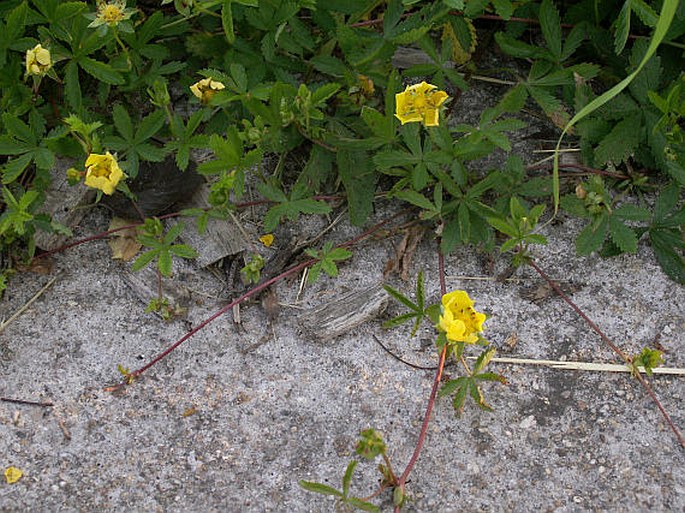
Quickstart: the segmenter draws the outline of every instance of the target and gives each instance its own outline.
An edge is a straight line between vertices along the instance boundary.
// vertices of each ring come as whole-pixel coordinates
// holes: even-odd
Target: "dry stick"
[[[0,324],[0,334],[4,331],[7,326],[17,318],[33,304],[50,286],[52,286],[57,279],[57,277],[53,277],[53,278],[49,280],[47,284],[40,289],[31,299],[20,308],[8,319]]]
[[[612,350],[624,360],[628,365],[632,365],[632,359],[616,346],[587,315],[570,299],[552,279],[548,277],[540,267],[531,259],[528,262],[538,273],[572,309],[582,317],[588,324]],[[649,384],[640,373],[636,373],[634,377],[641,383],[655,403],[669,426],[675,435],[682,448],[685,448],[685,440],[677,427],[666,410],[658,399],[655,393]]]
[[[51,407],[55,404],[51,402],[41,402],[28,400],[18,399],[6,397],[0,397],[0,401],[5,402],[16,404],[35,406],[44,407]]]
[[[623,174],[598,169],[578,164],[568,163],[564,164],[559,164],[559,169],[575,169],[587,173],[608,176],[620,179],[629,179],[630,177]],[[544,162],[546,163],[534,164],[526,166],[526,170],[548,169],[552,166],[551,162]]]
[[[311,259],[296,265],[248,291],[222,308],[197,326],[156,356],[146,364],[134,371],[127,374],[126,378],[119,384],[106,388],[107,391],[111,391],[118,390],[129,382],[142,374],[167,356],[183,343],[203,328],[238,304],[284,278],[316,263],[318,259]],[[351,246],[362,240],[404,213],[408,209],[404,209],[387,219],[378,223],[352,239],[338,246],[339,247],[346,247]]]
[[[431,391],[418,440],[413,454],[398,481],[396,487],[400,488],[403,496],[407,479],[410,473],[417,461],[425,441],[432,411],[434,406],[446,359],[447,344],[445,344],[440,354],[437,370]],[[443,253],[438,250],[438,261],[441,295],[445,295],[446,291],[444,257]],[[395,505],[394,512],[400,513],[400,505]]]

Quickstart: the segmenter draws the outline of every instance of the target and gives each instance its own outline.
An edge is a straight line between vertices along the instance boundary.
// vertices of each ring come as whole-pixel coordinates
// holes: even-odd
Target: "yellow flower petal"
[[[86,161],[86,177],[84,182],[86,186],[98,189],[109,195],[113,194],[119,181],[125,176],[118,164],[116,159],[108,151],[105,155],[97,154],[90,154]]]
[[[270,248],[273,243],[274,239],[274,235],[270,233],[266,234],[259,237],[260,242],[261,242],[268,248],[269,246]]]
[[[442,298],[442,308],[438,326],[440,330],[445,332],[448,340],[456,342],[474,343],[478,341],[478,334],[482,332],[486,316],[473,308],[473,302],[465,291],[457,290],[444,295]]]
[[[4,475],[6,480],[8,484],[13,484],[17,482],[23,475],[23,471],[15,467],[11,466],[5,470]]]
[[[49,70],[52,65],[51,59],[51,55],[48,49],[43,48],[41,44],[37,44],[34,48],[27,51],[26,54],[26,74],[43,75]]]
[[[222,90],[225,88],[224,84],[218,81],[215,81],[209,78],[205,78],[190,86],[191,92],[205,104],[209,102],[214,95],[216,91]]]
[[[396,94],[396,109],[395,116],[404,124],[410,122],[423,122],[425,126],[437,126],[439,123],[439,107],[447,100],[448,96],[444,91],[434,91],[438,87],[424,82],[406,87],[404,92]]]

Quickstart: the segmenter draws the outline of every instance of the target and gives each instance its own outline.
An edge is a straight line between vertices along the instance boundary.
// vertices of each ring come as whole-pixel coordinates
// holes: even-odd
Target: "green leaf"
[[[166,277],[170,277],[172,273],[172,257],[170,252],[166,250],[161,250],[159,253],[158,264],[158,268],[161,274]]]
[[[637,245],[638,241],[636,233],[631,228],[627,226],[619,219],[612,215],[609,221],[609,230],[611,239],[623,252],[634,253],[637,251]]]
[[[562,42],[562,37],[559,13],[551,0],[543,0],[539,13],[539,19],[542,32],[548,47],[558,62],[561,58]]]
[[[365,151],[339,150],[336,155],[339,174],[347,193],[347,197],[350,211],[350,220],[353,225],[360,226],[365,223],[372,211],[376,179],[377,175],[373,171],[370,157]]]
[[[319,483],[302,480],[298,481],[299,486],[308,491],[325,495],[330,495],[338,497],[343,497],[343,493],[336,489],[326,485]]]
[[[416,304],[412,302],[409,298],[405,296],[400,292],[392,287],[388,285],[383,285],[383,287],[386,291],[389,294],[395,299],[407,307],[415,312],[422,312],[422,309]]]
[[[434,209],[434,205],[427,198],[421,194],[413,190],[402,190],[394,193],[393,192],[393,196],[403,201],[407,202],[425,210],[430,211]]]
[[[132,271],[136,272],[140,270],[145,267],[155,259],[160,250],[156,249],[144,253],[139,256],[134,262],[131,267]]]
[[[623,6],[620,11],[615,23],[614,50],[616,55],[620,55],[625,47],[629,35],[631,22],[631,0],[625,0]]]
[[[612,215],[625,220],[640,221],[646,221],[651,217],[651,213],[648,209],[640,207],[630,204],[623,204],[615,209]]]
[[[680,252],[676,249],[679,243],[682,244],[682,240],[680,232],[675,230],[650,230],[649,235],[651,243],[658,261],[663,271],[673,280],[681,284],[685,284],[685,260]]]
[[[79,65],[88,73],[97,79],[108,84],[115,85],[122,85],[125,81],[121,74],[109,65],[88,57],[82,57],[79,61]]]
[[[8,184],[14,182],[22,173],[30,163],[32,159],[32,154],[25,154],[7,162],[2,169],[2,184]]]
[[[170,251],[173,255],[181,258],[190,259],[196,258],[198,256],[198,252],[193,248],[185,244],[178,245],[174,245],[170,247]]]
[[[610,89],[584,106],[566,125],[557,142],[554,157],[553,178],[554,214],[558,212],[559,202],[559,150],[563,139],[567,132],[578,122],[622,92],[636,77],[650,60],[665,37],[679,6],[679,0],[664,0],[661,12],[648,48],[635,70],[620,82]]]
[[[594,251],[598,250],[605,238],[609,223],[606,216],[602,216],[600,219],[589,223],[581,232],[576,240],[576,251],[579,256],[588,255]]]
[[[404,314],[397,316],[383,323],[382,326],[385,329],[395,328],[396,327],[418,317],[420,319],[422,315],[414,312],[409,312]]]
[[[342,482],[343,489],[342,490],[344,496],[348,496],[350,486],[354,471],[358,463],[356,460],[352,460],[348,465],[345,472]]]
[[[116,104],[113,109],[113,122],[118,132],[122,135],[125,140],[131,142],[134,138],[134,133],[133,124],[127,110],[120,104]]]
[[[641,115],[635,115],[626,118],[618,122],[611,131],[597,146],[594,153],[595,165],[599,166],[611,162],[617,165],[625,161],[635,150],[640,142],[641,124]]]
[[[235,41],[235,37],[233,20],[232,9],[232,0],[225,0],[222,2],[221,19],[222,23],[222,27],[228,43],[232,45]]]
[[[160,110],[156,110],[142,119],[136,131],[135,138],[139,142],[145,141],[154,135],[161,129],[165,122],[166,117],[164,111]]]
[[[376,513],[380,512],[380,508],[371,503],[362,500],[354,497],[350,497],[345,502],[350,505],[360,510],[372,513]]]

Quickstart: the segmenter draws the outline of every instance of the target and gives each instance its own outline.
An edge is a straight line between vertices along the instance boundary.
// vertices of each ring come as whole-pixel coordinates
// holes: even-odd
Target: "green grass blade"
[[[568,123],[565,127],[557,143],[554,155],[553,178],[554,212],[554,217],[557,214],[559,205],[560,186],[559,179],[559,151],[561,143],[565,135],[575,124],[612,99],[627,87],[640,72],[648,61],[654,54],[666,35],[673,19],[679,3],[679,0],[665,0],[653,35],[646,53],[636,69],[629,75],[613,87],[589,103],[577,113]]]

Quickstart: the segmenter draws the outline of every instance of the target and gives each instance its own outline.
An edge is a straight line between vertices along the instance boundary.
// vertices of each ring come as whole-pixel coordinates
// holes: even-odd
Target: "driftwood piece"
[[[231,219],[219,219],[209,218],[206,231],[202,234],[198,233],[196,220],[192,218],[184,219],[185,226],[181,236],[184,242],[196,249],[199,254],[196,260],[197,264],[201,269],[225,257],[237,254],[247,249],[248,244],[241,232]],[[198,188],[189,203],[183,205],[184,208],[205,208],[209,206],[207,199],[209,194],[209,186],[205,184]],[[177,222],[170,220],[170,224]]]
[[[152,299],[158,298],[158,279],[156,266],[150,265],[136,272],[132,272],[129,268],[122,272],[121,276],[124,282],[128,285],[135,296],[147,306]],[[162,291],[165,298],[169,299],[172,306],[184,308],[189,307],[191,296],[190,290],[176,280],[162,277]]]
[[[67,170],[74,165],[74,161],[70,159],[57,158],[55,165],[50,172],[52,181],[46,193],[45,203],[40,213],[48,213],[53,220],[72,229],[81,221],[87,210],[79,207],[92,203],[95,197],[95,190],[81,185],[69,186],[67,179]],[[67,242],[68,236],[39,231],[34,236],[37,248],[47,251],[55,249]]]
[[[324,341],[346,333],[352,330],[363,323],[378,317],[385,309],[388,303],[388,295],[379,283],[366,289],[354,291],[333,301],[307,311],[298,317],[298,323],[304,332],[310,337],[319,341]]]

